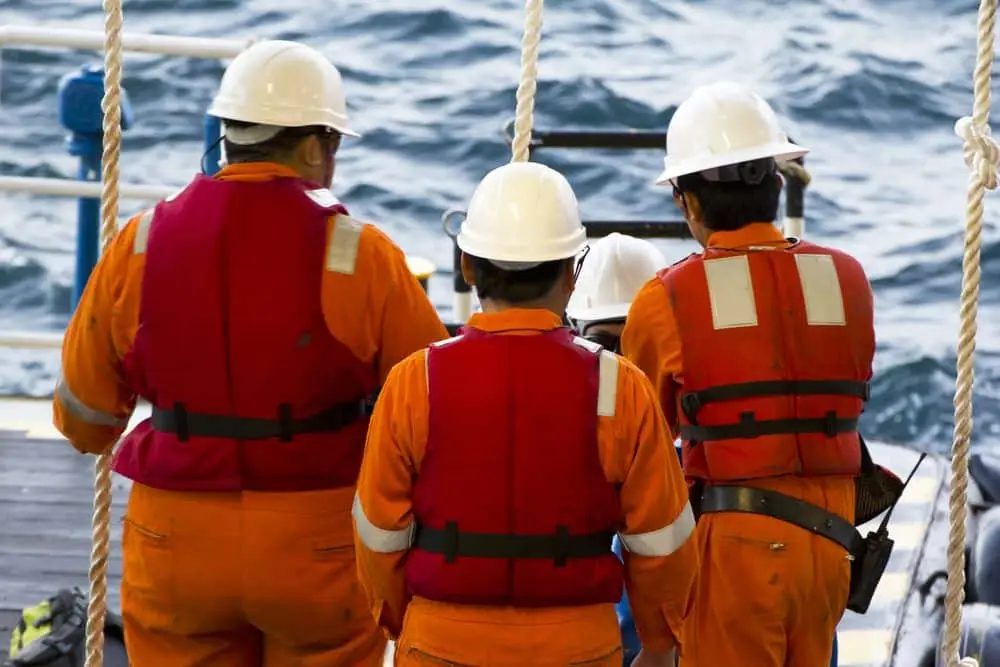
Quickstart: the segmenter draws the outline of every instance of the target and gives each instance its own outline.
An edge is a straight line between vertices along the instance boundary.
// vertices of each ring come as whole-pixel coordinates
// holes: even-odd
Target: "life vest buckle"
[[[835,411],[830,411],[826,413],[825,418],[824,435],[828,438],[834,438],[842,432],[839,426],[839,421]]]
[[[459,549],[459,533],[456,521],[447,521],[444,526],[443,533],[443,547],[442,552],[446,563],[453,563],[456,561]]]
[[[699,395],[695,392],[691,392],[682,395],[680,399],[681,408],[688,420],[692,424],[697,424],[697,416],[703,404]]]
[[[568,561],[570,548],[569,550],[570,535],[568,527],[564,525],[558,525],[556,529],[554,540],[554,566],[557,568],[565,567]]]
[[[747,432],[743,437],[750,439],[757,438],[760,434],[756,432],[754,427],[757,425],[756,414],[752,411],[744,411],[739,414],[739,426],[747,428]]]
[[[292,405],[285,403],[277,405],[279,438],[281,442],[291,442],[293,439],[294,428],[292,412]]]
[[[176,435],[178,442],[185,442],[189,440],[190,436],[188,424],[187,412],[183,403],[179,402],[175,402],[173,411],[176,425]]]

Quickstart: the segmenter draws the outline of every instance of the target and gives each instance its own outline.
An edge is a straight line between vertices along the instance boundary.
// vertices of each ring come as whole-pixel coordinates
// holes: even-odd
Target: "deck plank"
[[[53,594],[60,588],[78,586],[86,591],[90,556],[93,491],[94,457],[78,455],[65,441],[29,439],[24,432],[0,429],[0,614],[14,613]],[[111,540],[111,556],[109,562],[109,606],[118,610],[121,569],[121,523],[128,486],[127,480],[116,478],[113,485]],[[7,644],[10,629],[0,630],[0,642]]]

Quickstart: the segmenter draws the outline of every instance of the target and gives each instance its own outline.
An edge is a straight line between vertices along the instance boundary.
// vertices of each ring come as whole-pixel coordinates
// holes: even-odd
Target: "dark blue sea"
[[[879,346],[873,398],[863,419],[870,437],[944,450],[950,443],[967,171],[953,123],[971,111],[977,1],[969,0],[756,0],[550,0],[547,4],[536,115],[537,128],[665,130],[673,109],[697,84],[731,78],[754,85],[781,113],[793,138],[812,149],[807,161],[814,180],[806,195],[807,237],[855,253],[869,270],[877,296]],[[297,39],[323,50],[343,71],[353,123],[365,136],[342,149],[334,191],[357,216],[377,222],[410,253],[432,258],[444,272],[432,282],[432,296],[447,315],[451,245],[441,231],[441,213],[465,202],[483,173],[510,158],[500,129],[513,115],[524,7],[511,0],[382,0],[378,2],[294,0],[128,0],[125,31],[241,38],[253,36]],[[223,70],[220,62],[128,54],[124,79],[138,122],[127,132],[122,165],[124,182],[182,185],[198,170],[202,148],[202,117]],[[0,193],[0,329],[62,330],[69,316],[76,224],[75,200]],[[0,51],[0,175],[73,177],[77,171],[57,119],[56,90],[61,75],[101,58],[97,53],[10,47]],[[677,218],[667,191],[650,185],[662,160],[662,152],[542,151],[535,157],[565,171],[576,189],[589,219]],[[976,387],[976,446],[983,447],[1000,429],[1000,249],[997,231],[1000,201],[987,197]],[[0,23],[102,28],[99,0],[0,0]],[[48,395],[58,374],[58,352],[1,349],[0,394]],[[688,243],[663,242],[669,260],[692,251]],[[133,214],[144,202],[124,200],[121,215]]]

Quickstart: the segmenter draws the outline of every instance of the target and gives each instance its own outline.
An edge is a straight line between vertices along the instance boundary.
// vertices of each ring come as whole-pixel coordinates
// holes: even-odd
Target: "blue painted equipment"
[[[206,113],[203,119],[203,129],[204,153],[201,166],[204,174],[211,176],[215,175],[220,169],[221,153],[221,119]]]
[[[97,182],[101,180],[103,137],[102,129],[103,115],[101,104],[104,93],[104,76],[103,67],[85,66],[79,70],[69,73],[60,80],[58,91],[58,112],[60,124],[69,132],[66,145],[69,153],[80,159],[78,176],[79,180]],[[76,261],[71,309],[75,308],[98,257],[99,245],[100,201],[95,198],[81,198],[78,202],[78,221]],[[123,88],[121,99],[122,131],[132,126],[134,117],[127,93]]]
[[[640,649],[641,645],[630,610],[627,593],[624,593],[622,598],[616,606],[616,611],[622,638],[623,654],[623,666],[628,667]],[[615,536],[613,543],[613,552],[621,559],[622,546],[619,537]]]

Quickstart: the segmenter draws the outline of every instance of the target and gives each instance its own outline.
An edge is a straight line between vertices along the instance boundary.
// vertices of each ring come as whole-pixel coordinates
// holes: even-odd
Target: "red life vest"
[[[685,473],[689,478],[718,482],[792,475],[804,476],[858,474],[861,462],[858,420],[867,397],[875,345],[871,289],[861,264],[845,253],[800,241],[785,249],[766,247],[735,250],[709,248],[658,273],[673,305],[682,348],[683,382],[679,414]]]
[[[430,413],[428,442],[414,490],[413,504],[418,530],[406,564],[406,580],[411,594],[433,600],[472,605],[531,607],[555,607],[617,602],[622,597],[623,567],[611,550],[612,537],[623,520],[616,487],[607,480],[600,461],[597,440],[600,349],[563,328],[537,335],[492,335],[466,326],[461,336],[431,346],[428,351]]]
[[[161,202],[136,238],[148,233],[141,297],[140,325],[125,364],[130,387],[153,405],[153,414],[126,437],[115,459],[115,471],[137,482],[159,489],[193,491],[256,490],[289,491],[346,487],[355,485],[367,430],[367,404],[378,382],[372,363],[363,363],[329,333],[320,301],[329,216],[347,213],[327,191],[300,179],[284,178],[266,182],[228,182],[199,176],[174,200]]]

